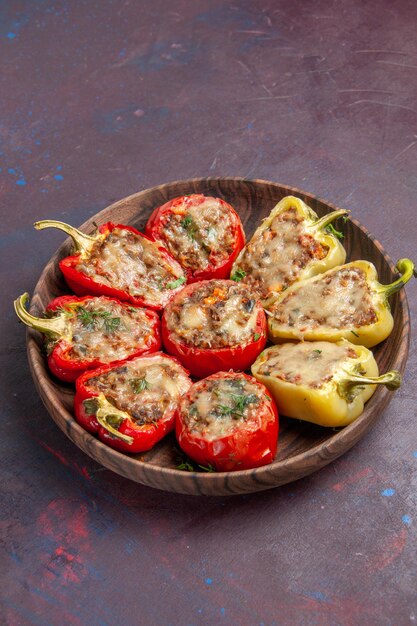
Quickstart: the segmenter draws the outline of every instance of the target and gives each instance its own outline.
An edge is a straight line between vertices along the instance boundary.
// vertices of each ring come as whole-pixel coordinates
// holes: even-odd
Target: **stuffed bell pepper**
[[[372,263],[362,260],[352,262],[332,269],[322,274],[296,284],[280,295],[268,307],[269,314],[268,322],[270,339],[275,343],[290,340],[301,339],[311,341],[321,340],[330,341],[337,341],[344,338],[355,344],[363,345],[369,348],[381,342],[391,333],[393,326],[393,317],[391,313],[388,298],[402,287],[413,276],[414,264],[408,259],[400,259],[396,267],[402,276],[389,285],[379,284],[376,269]]]
[[[327,342],[311,342],[289,343],[273,346],[263,351],[252,367],[252,375],[269,389],[275,400],[280,414],[314,423],[321,426],[340,427],[350,424],[364,411],[364,403],[374,394],[377,384],[382,384],[392,391],[401,385],[401,374],[394,370],[379,376],[378,367],[371,351],[363,346],[358,346],[343,340],[335,343]]]
[[[177,261],[161,246],[131,226],[116,224],[109,222],[100,226],[96,235],[87,235],[69,225],[53,220],[46,220],[35,223],[35,228],[40,230],[51,227],[62,230],[72,237],[77,253],[61,260],[59,266],[70,288],[78,295],[104,295],[126,301],[138,306],[144,306],[160,311],[186,281],[185,273]]]
[[[74,403],[76,421],[91,433],[98,434],[99,439],[110,446],[122,452],[137,453],[149,450],[169,432],[174,429],[175,413],[179,399],[190,387],[192,383],[186,371],[175,359],[162,353],[157,353],[132,359],[116,366],[107,366],[87,372],[76,380],[76,393]]]
[[[193,460],[201,466],[210,466],[219,471],[230,471],[254,468],[272,462],[276,454],[278,434],[278,414],[273,400],[267,389],[250,376],[231,372],[220,372],[194,384],[182,398],[179,405],[176,420],[176,436],[182,450]]]
[[[44,314],[48,317],[34,317],[26,309],[29,297],[26,292],[16,300],[14,304],[16,313],[21,321],[29,327],[44,334],[48,365],[54,375],[67,382],[72,382],[85,371],[159,350],[161,346],[160,323],[157,313],[151,310],[132,306],[112,298],[88,296],[80,298],[75,296],[61,296],[48,303]]]
[[[295,282],[323,272],[344,262],[347,254],[337,237],[328,231],[329,225],[339,217],[348,214],[346,210],[335,211],[321,218],[299,198],[289,196],[282,199],[257,229],[238,257],[232,269],[231,278],[248,284],[264,304],[268,304],[272,298]]]
[[[160,242],[181,265],[185,269],[189,283],[214,278],[229,278],[232,265],[245,242],[245,237],[242,225],[239,217],[231,205],[219,198],[209,197],[199,194],[178,197],[155,209],[147,223],[145,232],[152,238]]]
[[[189,284],[170,301],[163,314],[162,321],[162,335],[163,343],[167,351],[178,358],[187,370],[197,377],[204,377],[219,371],[226,371],[231,368],[237,370],[246,370],[266,345],[267,327],[266,317],[261,304],[253,295],[248,286],[228,280],[214,280]]]

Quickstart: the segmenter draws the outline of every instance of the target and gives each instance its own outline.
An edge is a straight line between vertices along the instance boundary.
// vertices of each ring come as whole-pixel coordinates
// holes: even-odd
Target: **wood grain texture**
[[[35,384],[44,403],[56,423],[77,446],[104,466],[137,482],[168,491],[198,495],[228,495],[264,490],[296,480],[319,469],[344,453],[363,437],[379,417],[392,394],[383,387],[378,388],[362,415],[352,424],[338,432],[285,418],[281,419],[278,453],[274,462],[267,466],[253,470],[211,474],[176,470],[180,456],[173,434],[147,453],[129,456],[111,449],[81,428],[72,417],[73,388],[52,378],[48,370],[41,349],[41,335],[29,330],[27,334],[28,357]],[[126,197],[100,212],[80,227],[87,232],[92,232],[93,222],[102,223],[109,220],[135,225],[141,231],[153,209],[176,196],[188,193],[201,193],[220,197],[231,203],[240,215],[248,238],[262,219],[282,197],[290,194],[300,196],[319,216],[339,208],[297,189],[262,180],[247,180],[240,178],[202,178],[168,183]],[[373,350],[381,372],[395,368],[403,372],[407,358],[409,341],[409,313],[404,290],[392,297],[391,306],[394,319],[394,330],[389,338]],[[381,283],[390,282],[394,276],[394,265],[379,242],[353,218],[344,226],[345,236],[344,241],[348,260],[363,258],[375,263]],[[69,253],[71,240],[67,240],[58,250],[44,269],[35,289],[31,307],[32,314],[40,314],[51,299],[68,291],[58,268],[58,260]]]

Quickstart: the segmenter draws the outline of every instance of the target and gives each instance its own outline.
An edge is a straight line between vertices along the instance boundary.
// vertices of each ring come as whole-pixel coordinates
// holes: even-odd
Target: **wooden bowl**
[[[271,464],[257,469],[223,473],[188,472],[176,469],[180,461],[174,435],[170,435],[149,452],[137,455],[129,455],[117,452],[99,441],[77,424],[72,414],[73,388],[53,378],[48,370],[41,349],[42,335],[29,330],[27,336],[28,357],[32,374],[39,393],[46,407],[59,427],[77,446],[102,465],[130,479],[149,486],[173,492],[198,495],[225,495],[246,493],[269,489],[301,478],[324,466],[347,451],[372,427],[392,397],[392,393],[381,386],[367,404],[364,413],[352,424],[337,432],[295,420],[281,418],[278,452],[275,461]],[[200,193],[223,198],[234,206],[240,215],[249,239],[258,224],[285,195],[298,195],[320,216],[338,208],[302,191],[272,182],[237,178],[202,178],[169,183],[131,195],[105,209],[84,223],[81,228],[87,232],[93,230],[93,221],[100,223],[108,221],[130,224],[142,230],[152,210],[170,199],[183,194]],[[391,369],[404,370],[409,347],[409,314],[405,290],[390,298],[395,324],[391,336],[374,350],[381,372]],[[344,242],[348,260],[365,259],[374,262],[382,283],[392,282],[394,275],[394,265],[379,242],[353,218],[346,225]],[[36,286],[30,312],[38,316],[52,298],[68,291],[58,267],[58,260],[69,253],[71,240],[67,240],[58,250],[44,269]],[[38,245],[47,245],[44,233],[43,238]]]

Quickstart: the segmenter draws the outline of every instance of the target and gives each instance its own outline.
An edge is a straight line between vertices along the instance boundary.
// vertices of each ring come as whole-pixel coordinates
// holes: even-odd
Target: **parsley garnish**
[[[259,333],[254,333],[254,336],[253,337],[254,341],[258,341],[261,336],[261,334]]]
[[[246,276],[246,272],[244,270],[238,269],[231,275],[231,280],[238,282],[242,281],[245,276]]]
[[[354,336],[359,337],[359,334],[352,330],[350,331]]]
[[[322,350],[316,349],[312,351],[314,352],[313,353],[321,354],[322,352]]]
[[[166,288],[171,289],[175,289],[184,283],[186,280],[185,276],[182,276],[177,279],[177,280],[167,283]]]
[[[145,376],[141,378],[137,378],[129,379],[129,383],[133,391],[133,392],[137,394],[142,392],[145,390],[150,388],[150,383],[146,380],[146,376]]]
[[[343,239],[344,238],[344,234],[340,231],[336,230],[333,224],[329,224],[326,228],[326,231],[330,234],[334,235],[335,237],[339,239]]]
[[[194,241],[195,240],[195,236],[198,230],[198,226],[190,215],[187,215],[181,222],[181,226],[187,231],[187,235]]]

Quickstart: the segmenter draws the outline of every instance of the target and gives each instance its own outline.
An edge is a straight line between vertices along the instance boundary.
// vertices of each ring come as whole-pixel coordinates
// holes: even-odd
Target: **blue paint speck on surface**
[[[381,491],[381,495],[386,497],[390,497],[394,495],[395,493],[395,489],[391,488],[387,488],[389,489],[383,489],[385,490]]]
[[[17,173],[15,169],[13,168],[9,168],[8,171],[9,174],[17,175]]]
[[[414,451],[413,454],[414,458],[417,458],[417,451]]]
[[[20,179],[16,181],[16,185],[22,186],[26,185],[26,181],[24,179]]]
[[[224,616],[226,611],[224,607],[221,607],[220,610],[221,615]]]
[[[406,514],[402,516],[402,521],[405,525],[410,526],[411,526],[412,520],[410,516]]]
[[[253,129],[253,122],[249,122],[247,125],[247,129],[249,130]]]
[[[14,39],[16,36],[16,34],[12,32],[9,32],[7,35],[8,38],[10,39]]]
[[[62,166],[60,165],[59,165],[55,168],[59,171],[62,170]]]
[[[119,57],[124,57],[126,54],[127,50],[128,49],[125,48],[121,49],[119,53]]]
[[[205,581],[207,585],[211,585],[213,581],[212,580],[211,578],[206,578]]]
[[[60,174],[57,174],[54,176],[55,180],[59,181],[63,180],[64,177]]]
[[[319,591],[314,591],[310,592],[306,592],[303,594],[315,600],[321,601],[324,602],[328,602],[331,600],[325,594]]]

